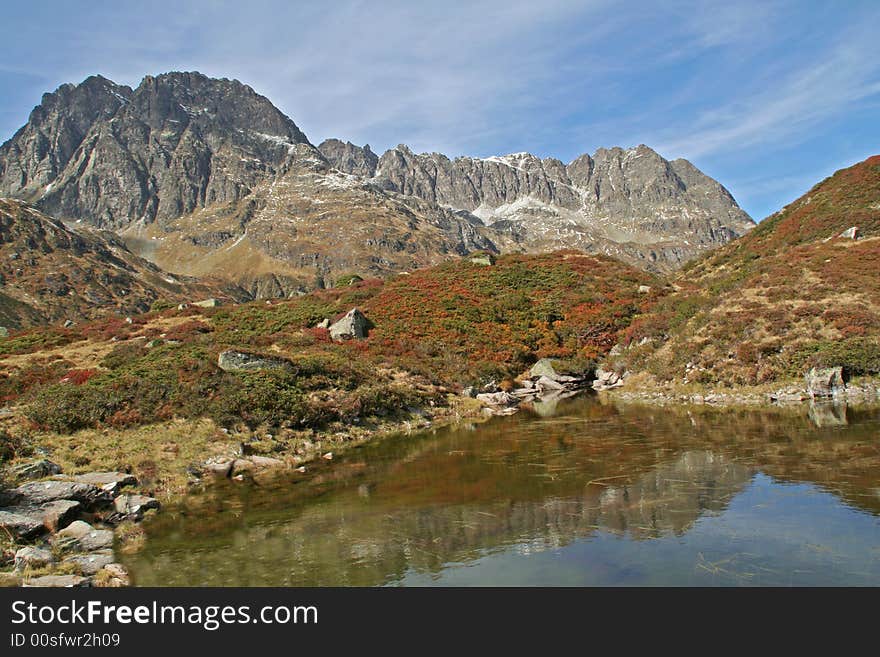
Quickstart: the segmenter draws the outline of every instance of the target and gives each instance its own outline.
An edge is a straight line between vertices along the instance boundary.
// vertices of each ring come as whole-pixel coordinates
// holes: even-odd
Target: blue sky
[[[756,220],[772,213],[835,170],[880,152],[880,4],[877,0],[814,2],[808,0],[616,2],[602,0],[521,2],[515,0],[430,3],[337,0],[333,3],[269,1],[233,2],[116,1],[4,3],[0,39],[0,142],[14,133],[44,92],[96,73],[134,87],[144,75],[174,70],[195,70],[248,83],[293,118],[314,143],[331,136],[369,144],[377,151],[405,142],[415,150],[479,156],[525,151],[566,161],[602,146],[648,144],[668,158],[685,157],[724,184]]]

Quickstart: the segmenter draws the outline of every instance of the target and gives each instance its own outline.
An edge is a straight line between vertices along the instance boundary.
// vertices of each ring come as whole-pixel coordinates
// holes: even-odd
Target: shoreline
[[[6,465],[5,472],[26,470],[28,464],[47,463],[56,468],[44,477],[18,476],[19,487],[0,492],[0,497],[27,487],[87,484],[97,486],[76,494],[95,497],[78,505],[76,511],[49,519],[48,533],[1,544],[7,564],[0,573],[0,585],[27,586],[126,586],[131,584],[126,570],[116,559],[122,554],[139,550],[147,538],[140,521],[161,511],[161,505],[177,505],[190,494],[223,479],[245,482],[287,471],[308,472],[309,465],[320,459],[332,461],[335,455],[390,436],[412,434],[467,423],[481,422],[496,416],[515,414],[532,402],[511,396],[507,403],[497,404],[497,392],[473,396],[448,393],[445,405],[408,408],[405,415],[357,425],[328,427],[326,431],[291,432],[283,450],[265,430],[231,432],[213,425],[209,420],[181,420],[125,430],[86,430],[68,437],[42,433],[32,436],[31,453],[42,455],[37,459],[18,458]],[[830,395],[817,397],[797,384],[719,389],[702,385],[648,385],[637,377],[624,377],[618,386],[593,391],[589,386],[548,395],[551,404],[573,395],[594,394],[613,403],[703,407],[720,409],[740,407],[751,410],[807,405],[823,409],[815,421],[830,424],[841,423],[840,417],[825,409],[843,404],[876,404],[880,399],[880,378],[863,378],[832,390]],[[154,479],[140,480],[129,472],[110,469],[84,471],[65,457],[61,466],[51,461],[60,440],[91,444],[98,464],[109,465],[113,454],[103,454],[98,435],[108,444],[123,444],[149,436],[154,440],[146,450],[168,448],[191,439],[195,448],[211,449],[196,469],[191,464],[182,471],[180,458],[157,464]],[[15,548],[14,569],[8,572],[11,549]],[[24,500],[22,508],[32,509],[35,502]],[[52,505],[70,501],[56,496]],[[5,500],[2,511],[15,511]]]

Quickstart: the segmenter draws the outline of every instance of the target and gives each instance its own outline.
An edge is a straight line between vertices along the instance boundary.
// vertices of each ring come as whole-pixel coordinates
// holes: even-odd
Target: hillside
[[[842,366],[849,375],[880,373],[880,156],[875,156],[836,173],[812,188],[809,192],[759,224],[751,233],[691,264],[674,279],[675,290],[653,313],[640,318],[626,331],[621,345],[627,349],[612,361],[617,368],[645,369],[664,380],[737,384],[757,384],[781,378],[799,377],[809,366]]]
[[[47,323],[91,319],[107,315],[123,315],[147,312],[154,302],[177,303],[215,297],[243,300],[247,294],[225,283],[176,278],[130,252],[117,236],[82,226],[69,227],[22,202],[9,199],[0,199],[0,325],[12,329]]]
[[[0,341],[0,364],[6,373],[0,381],[0,395],[7,403],[20,404],[35,425],[63,432],[98,426],[126,427],[178,417],[209,417],[219,424],[318,429],[406,412],[407,406],[446,405],[444,393],[520,375],[541,356],[557,357],[571,370],[584,371],[613,344],[615,334],[652,303],[657,295],[638,288],[658,283],[652,276],[613,260],[570,251],[541,256],[502,256],[493,266],[462,259],[384,282],[374,278],[278,302],[261,302],[211,309],[174,309],[133,317],[131,323],[111,319],[66,329],[39,329]],[[353,307],[361,308],[373,326],[364,340],[332,342],[326,328],[313,328],[324,319],[336,320]],[[270,365],[255,371],[225,371],[218,366],[218,354],[229,349],[266,358]]]

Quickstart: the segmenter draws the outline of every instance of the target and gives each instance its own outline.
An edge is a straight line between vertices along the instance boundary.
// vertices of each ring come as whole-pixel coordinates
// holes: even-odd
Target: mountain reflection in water
[[[315,464],[306,475],[290,474],[252,485],[224,484],[189,499],[181,508],[166,510],[147,524],[147,548],[126,559],[138,585],[375,585],[398,584],[880,584],[880,412],[850,408],[842,413],[801,407],[757,411],[616,406],[585,397],[561,403],[554,416],[521,414],[478,425],[390,439],[353,450],[329,464]]]

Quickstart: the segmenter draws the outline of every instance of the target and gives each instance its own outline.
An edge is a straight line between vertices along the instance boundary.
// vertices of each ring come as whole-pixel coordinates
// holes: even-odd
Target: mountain
[[[567,164],[522,153],[484,159],[415,153],[402,144],[379,157],[369,148],[330,138],[315,148],[294,122],[249,87],[237,81],[178,72],[146,77],[134,91],[97,76],[45,95],[25,126],[0,148],[0,193],[32,202],[47,214],[117,232],[136,253],[177,274],[221,274],[263,296],[286,296],[350,273],[378,275],[425,266],[478,249],[496,252],[542,252],[566,247],[607,254],[654,272],[671,271],[694,256],[748,231],[753,224],[723,187],[684,160],[667,161],[648,147],[603,149]]]
[[[20,201],[0,198],[0,324],[8,329],[64,320],[90,319],[111,314],[130,314],[146,312],[154,301],[160,299],[176,303],[220,296],[240,301],[247,298],[246,294],[224,283],[198,282],[174,277],[131,253],[120,239],[112,234],[81,226],[69,227]]]
[[[749,230],[754,224],[725,188],[682,159],[670,163],[644,144],[632,149],[600,149],[592,156],[582,155],[567,165],[553,158],[539,159],[528,152],[482,159],[461,157],[452,160],[441,154],[416,155],[402,145],[385,153],[379,160],[375,179],[385,188],[470,212],[490,226],[512,235],[531,250],[551,250],[564,247],[591,250],[597,243],[607,253],[612,244],[620,244],[623,254],[639,246],[643,266],[669,269],[701,251],[722,244]]]
[[[65,85],[43,98],[42,104],[33,110],[28,123],[0,148],[0,187],[3,193],[36,201],[42,210],[57,217],[83,219],[101,228],[118,229],[138,221],[145,223],[169,220],[208,204],[236,200],[247,195],[256,183],[274,175],[293,145],[308,142],[304,134],[269,101],[238,81],[216,80],[197,73],[169,73],[155,77],[147,76],[134,91],[99,77],[91,77],[78,86]]]
[[[842,366],[848,375],[880,373],[880,156],[875,156],[833,174],[798,199],[766,219],[745,236],[688,265],[673,280],[676,290],[626,331],[622,352],[615,360],[618,368],[644,369],[664,379],[741,384],[757,384],[780,378],[799,377],[812,366]]]

